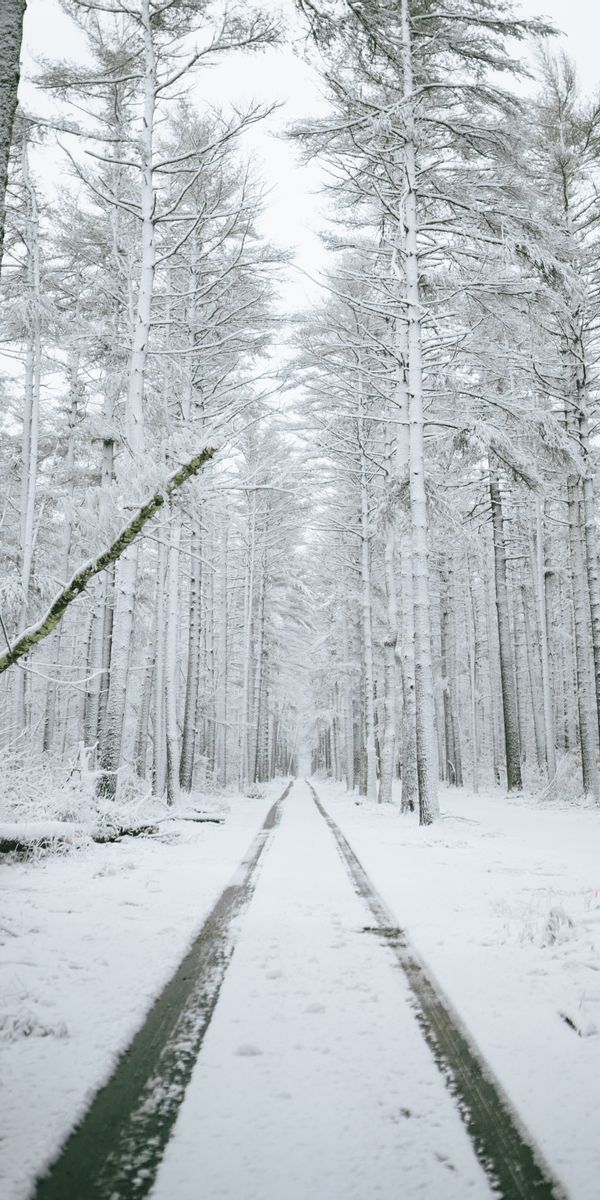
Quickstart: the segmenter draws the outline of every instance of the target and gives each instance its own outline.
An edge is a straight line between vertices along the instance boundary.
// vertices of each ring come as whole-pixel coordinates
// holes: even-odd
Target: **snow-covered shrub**
[[[550,910],[547,916],[542,936],[541,945],[545,947],[569,940],[573,936],[574,926],[574,922],[562,906],[554,906]]]
[[[258,783],[251,783],[244,789],[244,794],[247,798],[256,799],[262,799],[264,796],[264,789],[262,789]]]
[[[558,754],[557,759],[556,775],[551,782],[542,780],[542,785],[537,793],[539,800],[545,803],[568,807],[574,804],[585,804],[587,800],[582,790],[581,771],[581,765],[573,754]],[[536,790],[532,789],[535,795]]]
[[[89,790],[84,783],[79,754],[72,762],[50,753],[34,754],[26,747],[17,749],[13,746],[0,752],[0,820],[9,821],[59,820],[66,821],[80,820],[91,799]]]
[[[35,1037],[45,1037],[64,1038],[68,1037],[68,1030],[63,1021],[51,1024],[42,1021],[32,1012],[25,1008],[18,1012],[0,1012],[0,1041],[15,1042],[24,1038]]]

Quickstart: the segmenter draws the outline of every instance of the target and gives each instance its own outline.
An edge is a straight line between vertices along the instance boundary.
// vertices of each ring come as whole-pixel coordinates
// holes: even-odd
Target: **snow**
[[[151,1004],[177,966],[212,905],[232,875],[274,798],[282,792],[282,781],[266,786],[264,798],[234,797],[225,825],[185,823],[169,824],[166,840],[137,838],[110,845],[89,844],[80,849],[46,857],[34,863],[4,865],[0,870],[0,1061],[2,1120],[0,1142],[0,1194],[4,1200],[25,1200],[33,1180],[55,1153],[102,1083],[107,1079],[121,1050],[128,1044]]]
[[[389,947],[368,931],[369,911],[355,895],[331,835],[303,783],[296,783],[261,859],[255,895],[236,929],[238,940],[195,1071],[152,1193],[153,1200],[195,1200],[200,1193],[214,1200],[364,1200],[365,1196],[484,1200],[492,1195],[450,1096],[417,1027],[403,976]],[[438,980],[550,1164],[576,1200],[596,1200],[600,1175],[597,1113],[600,1096],[600,822],[598,810],[544,807],[527,800],[443,790],[441,821],[423,830],[395,807],[355,802],[340,785],[316,780],[318,796],[341,827],[386,902]],[[283,789],[271,784],[264,798],[235,798],[224,826],[178,823],[170,840],[136,838],[109,845],[92,845],[2,867],[0,878],[0,1076],[3,1088],[0,1193],[7,1200],[23,1200],[115,1063],[241,859],[275,796]]]
[[[390,950],[365,930],[370,914],[356,896],[328,828],[314,806],[306,783],[296,783],[285,805],[282,820],[261,861],[260,874],[202,1051],[152,1193],[152,1200],[196,1200],[199,1194],[215,1200],[363,1200],[367,1197],[443,1197],[450,1200],[492,1196],[450,1096],[423,1041],[407,998],[407,987]]]
[[[600,1083],[600,814],[597,809],[546,808],[522,798],[486,797],[448,789],[441,794],[443,820],[430,827],[420,829],[414,816],[400,816],[396,806],[357,805],[341,785],[316,781],[318,795],[347,837],[384,899],[441,984],[552,1167],[576,1200],[597,1200],[600,1171],[600,1144],[597,1136]]]

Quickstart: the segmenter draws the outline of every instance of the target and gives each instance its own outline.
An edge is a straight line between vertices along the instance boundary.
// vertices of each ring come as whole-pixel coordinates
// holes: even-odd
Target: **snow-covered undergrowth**
[[[585,804],[567,806],[564,796],[541,802],[530,797],[508,798],[500,793],[476,796],[466,791],[442,791],[442,819],[429,828],[419,828],[415,815],[401,816],[398,807],[358,803],[340,785],[320,782],[317,789],[398,920],[436,976],[555,1169],[577,1200],[597,1200],[600,1171],[600,1147],[597,1136],[600,1069],[600,811]]]
[[[572,753],[558,753],[556,760],[556,774],[549,784],[546,770],[536,766],[532,762],[523,765],[524,794],[539,805],[557,807],[597,808],[597,804],[593,796],[586,795],[582,786],[580,757]]]
[[[37,860],[51,854],[66,854],[82,848],[92,837],[105,836],[115,829],[151,825],[160,831],[161,838],[169,838],[173,819],[190,817],[199,812],[224,816],[229,808],[229,796],[208,778],[202,790],[185,794],[175,809],[153,795],[149,783],[130,771],[121,781],[118,800],[103,799],[97,788],[98,772],[91,769],[86,750],[82,747],[71,761],[50,754],[30,755],[25,750],[0,753],[0,843],[14,839],[30,844],[27,854]],[[257,789],[256,799],[263,794]]]
[[[230,809],[224,824],[200,824],[184,819],[169,823],[175,837],[129,838],[111,844],[81,843],[78,853],[52,854],[30,862],[4,862],[0,870],[0,1071],[5,1097],[0,1144],[0,1196],[23,1200],[30,1194],[33,1177],[54,1153],[114,1065],[117,1056],[131,1038],[151,1004],[177,966],[218,895],[230,879],[272,801],[284,788],[281,780],[264,786],[261,799],[235,795],[212,801]],[[205,808],[210,798],[200,794],[191,799]],[[44,811],[57,813],[54,799]]]

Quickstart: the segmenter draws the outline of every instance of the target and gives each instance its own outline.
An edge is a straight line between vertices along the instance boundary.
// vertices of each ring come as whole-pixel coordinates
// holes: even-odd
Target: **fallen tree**
[[[2,621],[2,627],[8,648],[0,656],[0,674],[5,671],[29,653],[32,648],[53,632],[74,600],[84,591],[91,579],[115,562],[135,539],[147,523],[161,508],[169,497],[188,480],[199,472],[215,455],[217,449],[208,447],[172,474],[162,488],[144,503],[108,548],[79,568],[55,598],[47,611],[38,621],[23,632],[14,642],[10,643]]]
[[[54,822],[28,823],[20,830],[13,824],[0,824],[0,856],[11,854],[30,855],[40,850],[61,849],[89,843],[108,844],[118,842],[128,837],[149,837],[159,835],[165,825],[179,821],[199,823],[224,824],[224,816],[208,813],[197,813],[192,815],[173,816],[131,825],[86,826],[72,822]]]

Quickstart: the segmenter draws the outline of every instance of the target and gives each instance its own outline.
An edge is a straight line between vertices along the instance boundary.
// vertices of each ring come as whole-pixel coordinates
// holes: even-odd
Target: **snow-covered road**
[[[256,892],[242,923],[237,947],[153,1191],[153,1200],[197,1200],[201,1197],[232,1200],[353,1200],[402,1196],[461,1200],[492,1195],[452,1100],[426,1046],[408,1001],[408,988],[390,950],[362,930],[369,922],[368,912],[354,892],[329,830],[313,805],[308,786],[297,782],[285,804],[282,822],[265,853]]]

